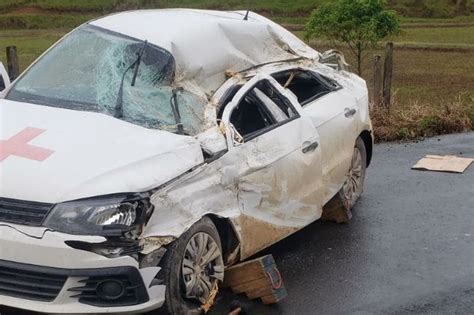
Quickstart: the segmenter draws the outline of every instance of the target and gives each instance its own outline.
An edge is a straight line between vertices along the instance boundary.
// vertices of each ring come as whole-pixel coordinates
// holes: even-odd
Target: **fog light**
[[[104,280],[97,285],[96,290],[98,296],[103,299],[108,300],[116,300],[120,298],[124,295],[125,291],[125,290],[124,286],[122,282],[117,280]]]

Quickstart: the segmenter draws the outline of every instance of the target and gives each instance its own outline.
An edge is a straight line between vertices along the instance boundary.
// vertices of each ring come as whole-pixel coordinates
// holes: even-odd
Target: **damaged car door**
[[[259,74],[241,88],[223,111],[222,121],[227,128],[229,152],[235,164],[238,187],[238,200],[241,213],[240,222],[242,240],[241,257],[243,259],[291,234],[320,217],[322,209],[323,196],[320,140],[316,129],[309,118],[303,111],[293,95],[284,89],[270,76]]]
[[[357,131],[357,109],[355,97],[346,89],[334,80],[311,69],[301,67],[273,74],[276,80],[282,84],[296,96],[304,111],[311,119],[321,138],[323,169],[323,181],[325,189],[324,201],[327,202],[340,188],[346,179],[346,174],[350,167]]]
[[[350,167],[357,135],[357,107],[355,97],[346,89],[340,86],[334,81],[313,72],[316,79],[319,80],[321,85],[332,87],[331,91],[322,97],[313,100],[304,105],[304,110],[311,118],[318,131],[321,136],[322,158],[324,163],[323,174],[323,178],[325,189],[325,194],[324,201],[326,202],[337,193],[346,180],[348,171]]]

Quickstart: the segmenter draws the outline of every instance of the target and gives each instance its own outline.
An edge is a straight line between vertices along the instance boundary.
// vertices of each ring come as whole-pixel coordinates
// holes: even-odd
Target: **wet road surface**
[[[231,301],[236,299],[242,302],[250,314],[431,314],[474,314],[474,164],[463,175],[455,174],[415,171],[409,168],[426,154],[447,154],[474,157],[474,133],[451,135],[429,139],[418,143],[376,145],[373,162],[368,170],[364,194],[354,211],[354,216],[350,224],[344,225],[316,222],[263,252],[273,254],[285,281],[289,296],[276,306],[265,306],[225,291],[221,293],[218,304],[210,314],[226,314]],[[17,311],[0,308],[1,314],[22,314]]]
[[[364,195],[354,210],[352,222],[347,225],[317,222],[268,249],[264,253],[272,253],[285,280],[288,297],[276,306],[266,308],[258,303],[247,303],[244,297],[237,297],[248,306],[252,314],[396,314],[415,313],[474,314],[474,164],[463,175],[417,171],[410,169],[419,159],[428,154],[447,154],[474,157],[474,133],[451,135],[429,139],[418,143],[376,145],[372,164],[368,169]],[[236,297],[228,293],[213,314],[224,314],[226,304]]]

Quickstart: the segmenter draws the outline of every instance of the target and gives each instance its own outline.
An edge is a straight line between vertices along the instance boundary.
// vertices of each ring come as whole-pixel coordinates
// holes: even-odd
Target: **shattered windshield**
[[[21,77],[7,95],[7,99],[42,105],[87,111],[101,112],[147,128],[160,129],[177,132],[178,124],[173,105],[178,107],[181,123],[186,134],[197,134],[202,130],[206,100],[186,90],[173,90],[172,84],[174,77],[175,62],[171,54],[165,50],[142,41],[117,34],[91,25],[81,27],[70,34],[41,58],[25,75]],[[122,78],[124,78],[120,112],[117,116],[117,105]],[[134,64],[141,49],[144,49],[137,71]],[[137,73],[135,84],[131,86],[135,72]]]

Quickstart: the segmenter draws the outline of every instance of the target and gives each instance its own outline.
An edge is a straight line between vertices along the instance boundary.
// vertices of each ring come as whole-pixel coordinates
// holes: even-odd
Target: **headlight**
[[[94,198],[62,203],[55,206],[47,217],[44,223],[45,226],[60,232],[83,235],[107,235],[120,233],[124,231],[131,230],[135,226],[144,223],[147,212],[150,208],[149,197],[137,195],[119,195],[100,198]]]

